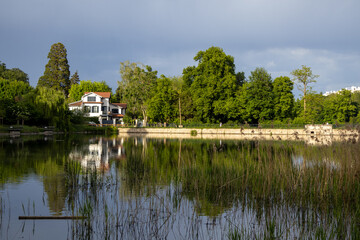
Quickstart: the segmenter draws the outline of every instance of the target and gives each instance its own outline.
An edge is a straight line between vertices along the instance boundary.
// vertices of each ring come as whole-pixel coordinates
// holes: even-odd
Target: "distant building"
[[[86,92],[79,101],[73,102],[69,104],[69,110],[83,110],[88,117],[98,117],[100,124],[104,124],[123,123],[123,118],[126,112],[127,104],[125,103],[110,103],[110,99],[111,93],[109,92]]]
[[[360,87],[352,86],[349,88],[345,88],[343,89],[348,90],[352,92],[353,94],[353,92],[357,92],[360,91]],[[323,94],[325,96],[327,96],[331,94],[336,94],[340,92],[342,90],[337,90],[339,91],[328,91]]]

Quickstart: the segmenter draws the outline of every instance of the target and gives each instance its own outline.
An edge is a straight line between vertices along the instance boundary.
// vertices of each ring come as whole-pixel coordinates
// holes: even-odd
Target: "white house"
[[[126,111],[127,105],[126,103],[110,103],[110,99],[111,93],[109,92],[86,92],[79,101],[73,102],[69,104],[69,110],[84,110],[88,117],[98,117],[100,123],[104,124],[117,123],[122,123]]]

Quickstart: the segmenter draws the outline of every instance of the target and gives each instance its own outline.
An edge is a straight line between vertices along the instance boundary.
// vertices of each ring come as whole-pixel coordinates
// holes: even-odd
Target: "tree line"
[[[306,66],[293,70],[289,76],[281,76],[273,79],[266,69],[258,67],[246,78],[244,72],[236,72],[234,57],[227,55],[220,47],[211,47],[205,51],[199,51],[194,58],[198,65],[185,67],[181,76],[175,77],[157,76],[157,71],[152,70],[150,66],[128,62],[121,63],[120,72],[122,80],[118,82],[118,86],[115,96],[116,100],[128,103],[128,109],[127,113],[129,118],[139,118],[149,122],[202,123],[234,123],[241,124],[278,123],[295,124],[318,123],[344,123],[349,122],[360,123],[360,93],[353,93],[347,90],[343,90],[338,94],[333,94],[328,96],[312,91],[311,84],[316,82],[318,75],[313,74],[311,68]],[[295,84],[302,93],[300,99],[295,99],[293,92]]]
[[[291,72],[290,76],[281,76],[273,79],[265,68],[259,67],[253,70],[247,78],[243,72],[236,72],[234,57],[227,55],[220,47],[211,47],[204,51],[199,51],[194,58],[198,65],[185,67],[181,76],[169,77],[162,75],[158,76],[158,72],[150,66],[127,61],[120,63],[120,71],[121,79],[116,90],[112,95],[111,102],[118,102],[127,103],[127,111],[125,121],[129,122],[133,119],[141,119],[148,123],[161,122],[182,124],[187,123],[242,123],[254,124],[271,122],[276,123],[292,123],[296,124],[313,123],[344,123],[349,122],[360,123],[360,93],[343,90],[339,93],[327,96],[312,91],[311,84],[316,82],[318,75],[313,74],[310,67],[304,66]],[[71,75],[65,46],[60,42],[52,45],[48,55],[49,60],[45,67],[44,75],[39,78],[36,88],[29,85],[28,75],[18,68],[7,69],[5,63],[0,63],[0,116],[5,124],[24,123],[28,125],[53,125],[62,129],[69,128],[70,123],[77,123],[84,117],[68,110],[68,103],[79,100],[84,93],[89,91],[106,92],[113,91],[106,82],[81,81],[77,71]],[[293,92],[295,84],[302,93],[299,99],[295,99]]]

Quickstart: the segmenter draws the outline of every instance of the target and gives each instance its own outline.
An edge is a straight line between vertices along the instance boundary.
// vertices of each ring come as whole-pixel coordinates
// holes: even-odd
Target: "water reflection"
[[[344,142],[355,143],[359,141],[360,135],[313,135],[315,134],[307,135],[296,135],[292,134],[284,135],[244,135],[230,134],[226,135],[216,134],[206,134],[193,136],[189,136],[186,134],[160,134],[151,133],[153,134],[137,133],[120,133],[120,137],[132,137],[145,138],[168,139],[188,139],[211,140],[228,140],[251,141],[296,141],[303,142],[308,145],[315,145],[320,146],[322,145],[329,146],[337,142]]]
[[[292,159],[292,163],[294,167],[295,168],[300,170],[304,168],[319,168],[324,167],[332,170],[336,170],[337,169],[341,166],[340,163],[335,161],[328,158],[318,159],[305,159],[304,156],[298,156],[300,155],[296,156],[293,156]]]
[[[340,142],[333,140],[331,144],[309,145],[303,141],[251,140],[149,138],[144,136],[129,137],[79,136],[60,137],[55,135],[52,140],[36,139],[27,140],[1,141],[0,147],[1,181],[0,204],[0,214],[6,225],[11,225],[10,233],[18,232],[20,222],[15,218],[21,213],[21,203],[34,202],[34,214],[51,215],[80,215],[90,216],[87,220],[69,223],[63,231],[73,239],[138,239],[161,238],[218,239],[236,232],[244,239],[261,239],[276,236],[281,239],[312,238],[330,232],[334,238],[342,239],[357,235],[360,209],[360,148],[357,142]],[[22,189],[26,188],[29,175],[43,192],[17,193],[16,184]],[[39,238],[38,232],[47,231],[38,223],[34,234],[29,231],[18,235]],[[4,224],[0,224],[0,238],[17,235],[4,235]],[[16,212],[16,216],[8,216],[9,212]],[[4,191],[10,191],[8,199]],[[29,210],[25,204],[25,214]]]
[[[89,139],[89,144],[80,147],[76,147],[71,151],[69,155],[69,159],[79,161],[83,168],[95,170],[96,169],[105,170],[109,170],[109,159],[121,159],[125,157],[125,150],[123,144],[124,139],[120,138],[121,139],[114,138],[97,137]]]

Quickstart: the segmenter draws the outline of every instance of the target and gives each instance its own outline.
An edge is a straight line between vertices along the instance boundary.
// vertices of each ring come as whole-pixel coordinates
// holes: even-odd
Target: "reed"
[[[234,141],[149,139],[138,137],[124,140],[122,146],[126,155],[120,159],[109,159],[109,170],[82,168],[79,161],[65,157],[50,155],[50,159],[58,164],[37,164],[38,169],[45,169],[55,165],[53,171],[62,175],[61,179],[64,183],[66,215],[80,215],[88,218],[71,222],[69,236],[74,239],[216,239],[220,238],[241,239],[357,239],[360,233],[360,143],[335,143],[331,146],[308,146],[301,142],[259,141]],[[5,205],[0,195],[0,217],[5,211]],[[23,212],[29,215],[30,206],[28,201],[27,209],[23,204]]]

